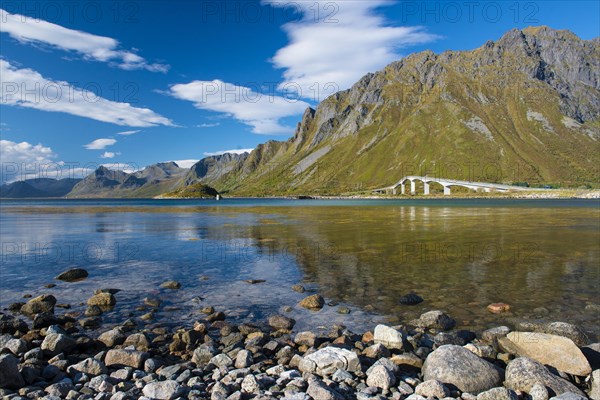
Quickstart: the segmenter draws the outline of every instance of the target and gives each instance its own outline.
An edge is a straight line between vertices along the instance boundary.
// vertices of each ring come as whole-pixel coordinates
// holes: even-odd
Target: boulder
[[[175,290],[181,288],[181,284],[179,282],[170,280],[172,281],[167,281],[161,284],[160,287],[163,288]]]
[[[65,353],[73,349],[76,345],[76,341],[65,334],[51,332],[47,333],[41,345],[41,349],[52,355],[56,355],[60,353]]]
[[[438,310],[430,311],[423,314],[420,317],[416,322],[416,326],[429,329],[445,330],[449,330],[453,328],[456,324],[455,320],[443,312]]]
[[[419,304],[424,301],[423,298],[415,293],[407,293],[409,294],[403,296],[399,299],[399,303],[405,305],[415,305]]]
[[[101,292],[94,295],[88,299],[87,303],[89,306],[108,307],[113,307],[116,303],[116,299],[112,293]]]
[[[589,397],[593,400],[600,400],[600,369],[593,371],[592,375],[591,386],[590,384]]]
[[[380,364],[369,370],[366,382],[369,387],[375,387],[380,388],[385,391],[389,390],[396,382],[396,378],[394,374],[387,368],[384,365]]]
[[[145,396],[151,399],[162,400],[169,400],[174,399],[180,396],[183,391],[182,387],[179,383],[174,380],[166,380],[164,381],[159,381],[151,382],[145,385],[142,391]]]
[[[125,334],[118,329],[114,328],[101,334],[98,338],[99,341],[103,343],[108,347],[114,347],[115,345],[119,345],[123,343],[126,338]]]
[[[314,399],[323,400],[343,400],[346,398],[336,391],[330,388],[323,382],[317,379],[313,379],[309,384],[308,388],[306,393]]]
[[[51,295],[42,295],[29,300],[29,301],[21,307],[21,313],[26,315],[32,318],[35,314],[44,313],[54,313],[54,308],[57,301],[55,297]]]
[[[84,279],[88,277],[88,273],[85,269],[77,268],[72,268],[59,274],[55,279],[64,281],[68,282],[72,282]]]
[[[105,365],[100,361],[99,361],[94,358],[88,358],[76,364],[75,364],[70,367],[74,370],[85,374],[95,376],[105,374],[107,373],[107,369]]]
[[[477,395],[477,400],[518,400],[518,395],[513,391],[509,389],[502,387],[497,387],[481,393]]]
[[[137,369],[143,368],[144,362],[148,357],[148,353],[143,352],[135,350],[117,349],[110,349],[106,354],[105,358],[105,362],[106,366],[128,366]]]
[[[352,372],[361,371],[361,364],[356,353],[345,349],[333,347],[326,347],[307,356],[303,357],[299,364],[299,369],[303,372],[315,373],[322,376],[333,374],[338,368],[347,371]]]
[[[536,383],[543,383],[549,391],[551,395],[559,395],[564,393],[571,392],[583,395],[583,393],[575,386],[566,380],[559,377],[553,374],[542,364],[526,357],[519,357],[509,363],[506,371],[505,382],[505,386],[510,389],[517,391],[530,392]]]
[[[443,383],[452,385],[464,392],[477,394],[501,385],[503,380],[503,371],[494,365],[478,357],[468,350],[460,346],[454,345],[445,345],[439,347],[428,356],[424,363],[422,371],[425,380],[437,380]]]
[[[579,347],[584,346],[588,344],[589,340],[586,334],[576,325],[564,322],[553,322],[546,325],[542,328],[544,333],[565,337],[570,339]]]
[[[319,310],[323,307],[325,303],[323,297],[317,294],[306,297],[298,304],[302,307],[313,310]]]
[[[269,326],[275,330],[286,330],[288,331],[292,329],[296,322],[294,319],[290,318],[280,315],[274,315],[269,318],[268,321]]]
[[[589,363],[579,348],[575,345],[571,339],[561,336],[532,332],[512,332],[507,335],[507,339],[514,345],[514,348],[518,355],[528,357],[537,361],[545,365],[550,365],[560,371],[574,375],[583,376],[590,374],[592,371]]]
[[[391,327],[384,325],[380,324],[375,327],[374,334],[374,342],[377,344],[383,344],[386,348],[391,349],[403,349],[404,344],[403,337],[402,333]]]
[[[441,399],[450,396],[450,390],[440,382],[436,380],[428,380],[423,382],[416,386],[415,390],[415,394],[428,398],[435,397]]]
[[[0,357],[0,388],[15,389],[21,388],[26,384],[18,368],[19,360],[15,357],[9,354],[2,354]]]

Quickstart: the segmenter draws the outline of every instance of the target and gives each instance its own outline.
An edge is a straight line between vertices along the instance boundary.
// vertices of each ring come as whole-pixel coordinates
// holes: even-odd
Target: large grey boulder
[[[502,370],[494,365],[478,357],[468,350],[460,346],[454,345],[444,345],[432,352],[426,359],[422,369],[424,380],[437,380],[445,384],[454,386],[464,392],[475,394],[491,389],[495,387],[501,386],[504,374]]]
[[[105,358],[105,362],[106,366],[128,366],[137,369],[142,369],[145,361],[149,357],[148,353],[135,350],[117,349],[110,349],[106,354]]]
[[[419,327],[431,329],[442,330],[448,330],[453,328],[456,324],[455,320],[443,312],[438,310],[427,312],[421,315],[415,324]]]
[[[333,374],[338,368],[346,371],[353,372],[360,371],[361,367],[361,364],[356,353],[345,349],[333,347],[326,347],[304,357],[299,364],[299,369],[303,372],[315,373],[322,376]]]
[[[505,386],[510,389],[517,391],[530,392],[536,383],[543,383],[550,392],[551,395],[559,395],[564,393],[571,392],[583,395],[583,393],[575,386],[566,380],[559,377],[551,373],[545,366],[534,360],[524,357],[519,357],[508,364],[505,377]]]
[[[32,318],[35,314],[44,313],[54,313],[54,308],[57,301],[55,297],[51,295],[41,295],[30,300],[25,304],[21,307],[20,312]]]
[[[47,333],[41,345],[41,349],[52,355],[56,355],[60,353],[67,352],[74,348],[76,345],[76,341],[65,334],[61,333],[57,333],[51,332],[52,333]]]
[[[572,375],[585,376],[592,372],[591,367],[586,358],[579,348],[575,345],[571,339],[561,336],[531,332],[511,332],[507,336],[518,355],[528,357],[537,361],[545,365],[550,365],[558,370]]]

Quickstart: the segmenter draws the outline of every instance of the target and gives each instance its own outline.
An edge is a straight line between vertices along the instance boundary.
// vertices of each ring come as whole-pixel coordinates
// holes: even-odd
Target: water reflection
[[[333,303],[349,304],[354,311],[348,316],[337,315],[335,305],[315,314],[295,307],[290,315],[300,321],[298,327],[339,321],[351,326],[371,328],[374,320],[407,321],[430,309],[445,309],[459,321],[461,327],[479,329],[500,323],[514,323],[517,319],[545,317],[541,306],[549,311],[548,320],[564,320],[582,325],[588,332],[598,335],[598,317],[585,306],[598,301],[600,214],[596,203],[585,207],[471,206],[456,202],[440,206],[392,204],[318,207],[259,204],[231,207],[192,207],[151,205],[129,201],[126,207],[72,206],[68,203],[54,203],[51,208],[3,207],[0,215],[3,255],[0,303],[4,306],[21,298],[25,291],[36,294],[50,291],[42,286],[53,281],[53,277],[67,267],[82,266],[90,271],[90,279],[76,284],[59,283],[52,291],[60,294],[59,302],[81,303],[98,287],[120,287],[118,308],[106,318],[115,320],[128,316],[148,293],[160,296],[165,304],[179,309],[156,315],[187,324],[199,317],[198,309],[207,304],[219,306],[242,319],[259,318],[294,305],[304,296],[290,290],[291,285],[301,282]],[[54,244],[63,251],[57,256],[41,255],[34,260],[36,243]],[[511,303],[512,312],[505,315],[490,315],[484,308],[491,302]],[[399,297],[413,291],[425,298],[425,303],[412,307],[399,305]],[[175,293],[157,288],[167,278],[182,281],[183,289]],[[25,256],[6,244],[26,245]],[[264,284],[248,285],[245,279],[267,279]]]

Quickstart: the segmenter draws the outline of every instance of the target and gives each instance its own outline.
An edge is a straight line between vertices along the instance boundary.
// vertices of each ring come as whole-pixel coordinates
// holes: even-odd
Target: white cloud
[[[130,130],[132,131],[128,131],[118,132],[117,135],[122,135],[126,136],[135,134],[140,132],[140,130]]]
[[[0,32],[5,32],[18,41],[23,43],[42,44],[66,51],[75,51],[87,59],[108,63],[124,70],[136,70],[143,69],[155,72],[168,72],[169,65],[154,63],[148,63],[145,59],[131,51],[121,49],[118,40],[108,37],[100,36],[81,31],[69,29],[46,21],[8,12],[0,8],[0,17],[2,22],[0,26]]]
[[[176,84],[171,86],[169,94],[179,99],[192,101],[196,108],[213,111],[227,114],[247,125],[251,126],[254,133],[261,134],[286,134],[293,133],[294,128],[282,125],[280,119],[286,117],[302,114],[309,104],[303,101],[293,100],[271,94],[266,95],[256,92],[249,88],[228,83],[219,80],[207,81],[200,81],[196,80],[186,84]]]
[[[216,127],[220,126],[220,123],[204,123],[197,125],[194,127],[201,128],[209,128]]]
[[[251,153],[254,149],[255,148],[252,148],[248,149],[241,149],[227,150],[212,152],[205,152],[204,155],[207,156],[215,156],[225,154],[225,153],[238,154]]]
[[[133,164],[127,163],[106,163],[100,165],[108,169],[116,171],[121,171],[130,174],[138,171],[141,170],[138,166]]]
[[[19,180],[37,178],[43,169],[49,170],[48,166],[55,166],[52,170],[60,168],[60,164],[55,161],[56,155],[50,147],[43,146],[41,143],[34,145],[24,141],[19,143],[7,140],[0,140],[0,160],[2,160],[2,170],[0,174],[0,184],[8,183]]]
[[[114,145],[117,141],[114,139],[104,138],[100,138],[102,139],[97,139],[83,146],[89,150],[102,150],[109,146],[110,146]],[[115,153],[110,153],[113,154]]]
[[[110,152],[106,151],[99,157],[107,159],[113,158],[117,155],[120,155],[121,153]]]
[[[134,107],[128,103],[114,102],[98,96],[92,92],[71,86],[68,82],[60,81],[53,81],[45,78],[36,71],[29,69],[19,69],[12,65],[8,61],[0,59],[0,104],[5,105],[18,106],[53,112],[61,112],[123,126],[146,127],[159,125],[174,126],[171,121],[149,109]]]
[[[190,168],[200,160],[195,160],[189,159],[187,160],[176,160],[170,161],[168,162],[173,162],[177,164],[180,168],[188,169]]]
[[[282,26],[289,38],[289,44],[277,51],[271,62],[277,67],[284,69],[284,79],[279,89],[291,90],[298,88],[301,97],[319,101],[339,90],[344,90],[350,87],[368,72],[375,72],[388,64],[401,58],[399,51],[402,48],[435,40],[437,36],[426,33],[421,27],[401,27],[389,25],[385,19],[374,11],[379,7],[395,4],[387,0],[351,1],[323,1],[295,2],[294,6],[303,13],[302,20],[288,23]],[[276,7],[288,7],[289,3],[272,0],[263,0],[263,3]]]

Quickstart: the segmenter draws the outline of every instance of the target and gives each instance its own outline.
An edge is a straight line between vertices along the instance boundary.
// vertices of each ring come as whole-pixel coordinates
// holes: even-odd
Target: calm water
[[[561,320],[581,325],[595,341],[600,333],[598,313],[589,305],[600,304],[600,202],[579,200],[328,200],[239,200],[218,201],[120,200],[1,201],[0,208],[2,259],[0,282],[0,305],[4,307],[28,294],[54,293],[60,303],[71,303],[73,311],[84,311],[83,304],[96,288],[119,288],[117,307],[104,317],[107,324],[148,312],[136,309],[147,295],[159,296],[164,302],[155,320],[176,324],[192,324],[202,307],[210,304],[239,320],[264,321],[267,316],[291,305],[298,330],[338,322],[356,330],[373,327],[376,322],[407,322],[426,310],[445,309],[458,321],[461,328],[480,329],[499,324],[512,324],[521,319],[548,321]],[[290,287],[300,282],[311,292],[320,292],[330,304],[316,314],[295,306],[306,295],[295,293]],[[53,280],[58,273],[70,267],[84,267],[91,276],[82,282],[66,283]],[[415,307],[399,305],[398,298],[413,291],[425,298],[425,302]],[[502,301],[512,305],[512,312],[500,316],[487,313],[487,304]],[[179,280],[184,286],[178,291],[159,289],[159,284],[169,279]],[[337,312],[339,306],[350,307],[351,313],[345,316]],[[263,279],[267,282],[251,285],[246,279]],[[44,288],[47,283],[57,283],[55,288]]]

